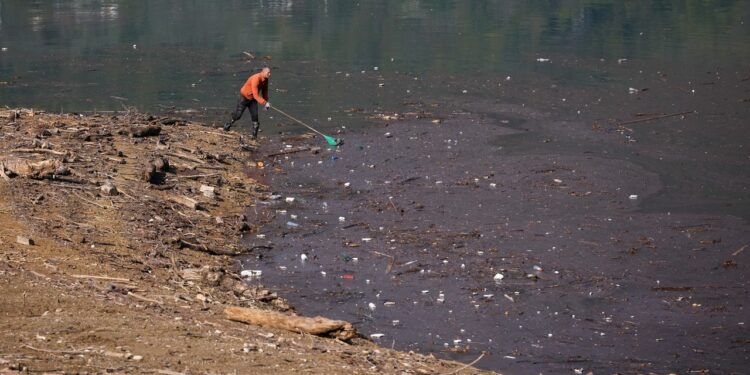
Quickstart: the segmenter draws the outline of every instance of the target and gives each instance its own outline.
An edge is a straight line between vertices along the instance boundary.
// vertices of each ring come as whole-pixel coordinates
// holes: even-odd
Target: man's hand
[[[264,106],[267,111],[271,106],[271,103],[270,102],[266,102],[265,106]]]

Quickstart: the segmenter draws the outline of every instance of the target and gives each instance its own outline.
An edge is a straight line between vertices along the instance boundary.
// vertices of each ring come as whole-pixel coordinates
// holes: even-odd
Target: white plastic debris
[[[633,87],[629,88],[629,92],[630,94],[634,94],[638,93],[639,90],[635,88],[631,88]]]
[[[385,336],[385,334],[381,333],[374,333],[369,336],[374,339],[379,339]]]
[[[636,200],[638,199],[638,195],[632,194],[634,195],[630,195],[629,198],[631,200]]]
[[[295,200],[295,198],[293,197],[286,197],[285,200],[285,202],[289,203],[293,203]]]
[[[548,62],[551,60],[548,58],[541,58],[541,57],[536,59],[537,62]]]
[[[343,222],[341,223],[345,222],[346,218],[345,220],[345,217],[341,216],[338,218],[339,222]]]
[[[376,309],[376,305],[374,303],[370,302],[369,304],[368,302],[368,306],[371,311],[374,311]]]
[[[242,270],[240,274],[242,277],[251,278],[257,278],[261,277],[262,273],[262,270]]]
[[[504,275],[500,273],[496,273],[493,278],[495,281],[499,281],[503,279],[504,279],[505,276]]]
[[[308,258],[309,257],[305,254],[300,254],[300,258],[302,262],[303,260],[303,262],[307,260]]]

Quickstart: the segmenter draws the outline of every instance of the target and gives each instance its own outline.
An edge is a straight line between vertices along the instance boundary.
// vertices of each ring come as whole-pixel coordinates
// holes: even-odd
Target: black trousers
[[[257,124],[258,120],[258,102],[254,99],[248,99],[241,95],[238,100],[235,111],[231,114],[232,122],[234,122],[241,118],[242,115],[246,108],[249,108],[251,116],[252,121]]]

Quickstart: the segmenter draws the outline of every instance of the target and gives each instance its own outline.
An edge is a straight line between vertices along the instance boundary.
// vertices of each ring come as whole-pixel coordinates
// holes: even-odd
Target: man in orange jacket
[[[268,67],[264,67],[261,72],[251,75],[240,90],[240,97],[238,100],[235,111],[231,115],[232,120],[224,124],[224,130],[227,131],[230,129],[234,122],[240,119],[245,109],[249,107],[253,126],[252,137],[255,139],[259,130],[258,109],[258,104],[262,105],[267,109],[272,106],[268,101],[268,94],[269,78],[272,70]]]

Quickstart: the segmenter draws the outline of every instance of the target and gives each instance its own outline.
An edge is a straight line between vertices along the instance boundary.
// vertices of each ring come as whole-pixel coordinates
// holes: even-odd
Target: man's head
[[[271,74],[271,70],[270,67],[264,67],[261,72],[262,76],[267,79],[269,78]]]

